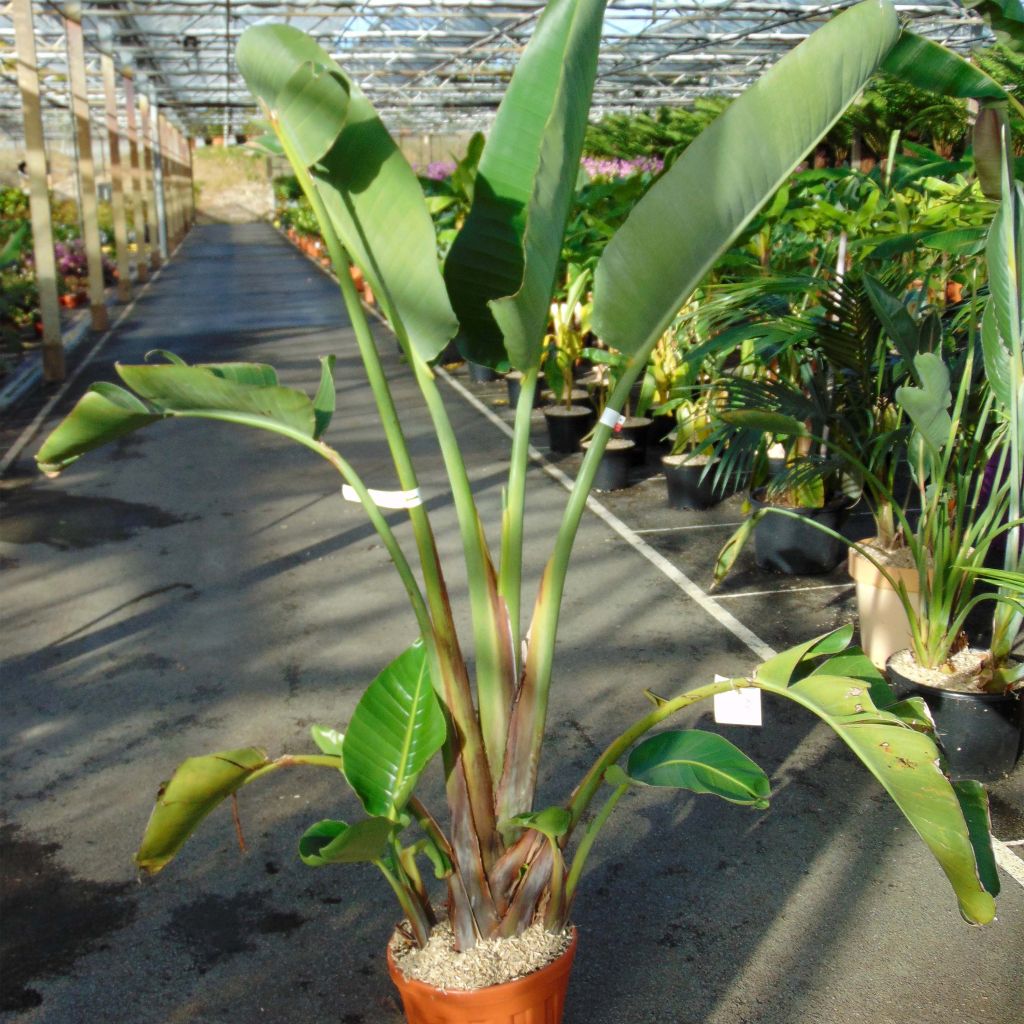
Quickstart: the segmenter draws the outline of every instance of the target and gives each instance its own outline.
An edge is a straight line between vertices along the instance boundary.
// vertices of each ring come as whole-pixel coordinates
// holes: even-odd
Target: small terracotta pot
[[[473,991],[442,990],[419,981],[406,979],[393,960],[390,947],[387,952],[387,964],[390,975],[400,994],[408,1024],[561,1024],[570,972],[577,945],[577,933],[574,927],[570,946],[560,957],[542,969],[516,981]]]

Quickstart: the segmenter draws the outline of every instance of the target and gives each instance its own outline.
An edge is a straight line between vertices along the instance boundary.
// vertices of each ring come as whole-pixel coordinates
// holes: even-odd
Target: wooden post
[[[47,182],[47,168],[41,112],[39,81],[31,4],[31,0],[14,0],[12,11],[17,59],[17,74],[23,109],[26,161],[30,190],[30,213],[33,235],[34,264],[43,327],[42,346],[42,362],[44,379],[48,381],[64,380],[65,371],[51,214]]]
[[[64,22],[66,36],[71,104],[77,144],[77,173],[79,188],[80,210],[88,267],[88,289],[93,330],[103,331],[109,326],[105,297],[101,241],[99,232],[95,169],[93,155],[84,52],[84,39],[81,20],[65,15]]]
[[[136,275],[140,284],[148,280],[149,272],[149,254],[145,236],[147,222],[144,174],[140,161],[136,116],[136,105],[134,83],[130,74],[126,71],[123,77],[128,138],[130,170],[132,182],[133,207],[133,223],[136,245]]]
[[[158,208],[160,204],[156,159],[153,146],[151,109],[149,98],[143,91],[139,93],[140,133],[144,158],[143,167],[146,184],[145,188],[147,198],[146,209],[149,238],[149,250],[151,266],[157,267],[162,263],[163,249],[160,240]]]
[[[120,150],[120,131],[117,104],[116,79],[113,59],[108,53],[101,53],[101,66],[105,98],[105,111],[108,142],[112,208],[118,277],[117,295],[120,302],[128,302],[131,298],[130,266],[129,262],[124,187]]]
[[[167,194],[168,204],[168,231],[169,243],[172,248],[176,248],[181,239],[182,234],[180,218],[179,183],[176,150],[172,126],[166,117],[161,115],[162,132],[162,149],[166,154],[166,169],[168,184]]]
[[[190,140],[188,155],[189,167],[188,171],[189,189],[189,203],[191,223],[195,224],[197,215],[196,206],[196,195],[194,165],[194,142]]]

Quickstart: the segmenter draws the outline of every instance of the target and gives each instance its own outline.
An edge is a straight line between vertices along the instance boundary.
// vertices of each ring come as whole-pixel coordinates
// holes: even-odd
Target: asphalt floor
[[[332,469],[278,437],[215,424],[163,422],[87,456],[54,482],[39,476],[30,456],[91,380],[114,379],[112,365],[166,347],[190,361],[261,360],[277,366],[284,383],[315,391],[321,353],[337,354],[338,410],[328,436],[374,488],[396,486],[335,284],[266,224],[199,226],[120,318],[99,349],[76,351],[70,386],[40,392],[8,413],[0,427],[0,455],[7,452],[0,537],[3,603],[0,860],[3,881],[1,1021],[60,1024],[250,1024],[397,1024],[402,1019],[382,960],[397,913],[389,889],[371,866],[307,869],[294,852],[298,835],[318,819],[356,815],[355,797],[323,770],[291,769],[246,789],[240,801],[248,852],[240,853],[228,809],[216,811],[163,874],[140,882],[131,861],[159,784],[187,756],[256,744],[275,754],[311,750],[310,724],[343,727],[366,683],[414,638],[415,625],[386,553],[356,506],[341,501]],[[990,786],[1003,886],[997,922],[981,930],[964,925],[941,871],[884,793],[840,742],[794,705],[768,702],[762,728],[718,727],[767,769],[774,785],[770,810],[754,812],[705,797],[634,791],[622,801],[593,854],[576,903],[580,942],[565,1024],[1019,1024],[1024,1018],[1024,769]],[[752,667],[765,654],[851,621],[853,590],[842,569],[821,577],[780,577],[758,571],[749,553],[723,587],[708,595],[711,560],[741,513],[737,496],[704,513],[668,509],[662,481],[650,466],[627,491],[596,495],[580,529],[564,604],[540,799],[562,800],[607,741],[647,710],[644,689],[667,694]],[[491,541],[495,542],[509,449],[509,411],[503,383],[473,384],[459,368],[442,383]],[[384,327],[377,334],[445,560],[458,563],[459,547],[451,500],[426,413]],[[546,559],[578,457],[550,457],[539,413],[528,503],[527,594]],[[458,614],[465,617],[465,588],[457,573],[450,580]],[[698,706],[681,721],[710,726],[710,709]],[[388,513],[402,543],[411,541],[402,513]],[[439,777],[425,779],[427,803],[439,801]]]

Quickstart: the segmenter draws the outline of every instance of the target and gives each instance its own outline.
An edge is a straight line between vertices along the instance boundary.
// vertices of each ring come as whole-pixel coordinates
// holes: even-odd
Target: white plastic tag
[[[600,423],[609,427],[617,432],[625,422],[626,418],[625,416],[613,410],[606,408],[602,413],[599,420]]]
[[[744,687],[713,695],[714,706],[713,710],[715,723],[737,725],[762,726],[761,690],[756,687]],[[727,678],[716,674],[715,682],[723,681]]]
[[[422,498],[418,489],[414,489],[407,491],[387,491],[368,489],[368,494],[376,506],[380,508],[397,509],[410,509],[422,505]],[[354,488],[348,484],[342,484],[342,497],[347,501],[359,503],[360,499]]]

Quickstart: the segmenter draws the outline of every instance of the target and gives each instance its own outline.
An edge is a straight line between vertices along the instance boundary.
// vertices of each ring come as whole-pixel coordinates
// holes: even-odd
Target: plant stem
[[[602,784],[605,771],[619,760],[623,755],[640,737],[670,716],[685,708],[717,694],[753,685],[749,679],[732,678],[711,683],[687,692],[661,704],[611,742],[598,758],[575,790],[568,805],[571,816],[571,825],[560,841],[563,847]]]
[[[628,789],[629,784],[622,784],[614,789],[612,794],[592,821],[588,824],[580,844],[573,857],[565,889],[565,911],[566,917],[571,910],[576,890],[588,856],[600,830],[607,821],[618,802]]]
[[[540,368],[532,367],[523,374],[515,416],[502,533],[501,559],[499,573],[499,591],[504,598],[509,611],[513,648],[518,663],[521,644],[521,591],[523,556],[523,524],[525,507],[526,477],[529,455],[530,420]]]

